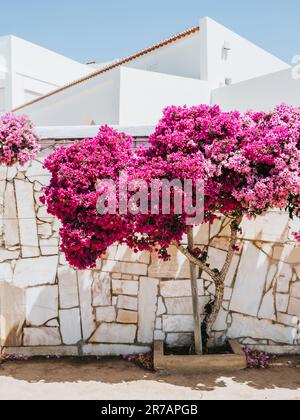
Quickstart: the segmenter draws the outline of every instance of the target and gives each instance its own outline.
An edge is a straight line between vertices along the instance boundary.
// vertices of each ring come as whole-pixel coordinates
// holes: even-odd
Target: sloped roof
[[[127,57],[122,59],[99,70],[75,81],[70,83],[47,94],[22,105],[14,109],[13,108],[13,112],[21,109],[38,102],[48,97],[50,97],[67,89],[82,83],[109,71],[110,71],[125,64],[157,50],[175,42],[195,33],[200,31],[200,26],[195,26],[187,30],[169,38],[159,43],[153,45],[139,52]]]

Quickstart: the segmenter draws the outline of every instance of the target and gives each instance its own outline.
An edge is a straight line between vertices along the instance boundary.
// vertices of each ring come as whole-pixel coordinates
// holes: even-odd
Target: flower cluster
[[[300,108],[296,108],[285,105],[280,105],[273,111],[269,113],[256,113],[248,112],[243,119],[243,126],[244,135],[241,144],[240,153],[242,164],[241,168],[236,168],[239,173],[244,174],[244,185],[233,192],[236,199],[241,202],[250,214],[256,214],[266,211],[270,206],[284,209],[289,207],[291,213],[299,211],[296,205],[289,205],[290,197],[296,197],[300,192]]]
[[[296,240],[300,242],[300,232],[294,232],[294,236]]]
[[[38,136],[34,130],[27,116],[17,116],[11,113],[9,113],[4,115],[0,116],[0,165],[4,164],[8,166],[12,166],[16,163],[23,165],[36,157],[39,151]]]
[[[128,355],[123,356],[123,359],[136,365],[148,371],[154,372],[152,371],[156,370],[154,368],[154,361],[153,352],[148,352],[150,353],[144,353]]]
[[[300,179],[300,109],[284,105],[277,106],[271,113],[254,113],[224,112],[217,106],[200,105],[193,107],[169,107],[164,110],[163,116],[150,140],[150,147],[141,147],[134,153],[132,147],[132,139],[107,127],[102,127],[97,137],[71,146],[58,149],[46,160],[45,166],[52,174],[51,184],[45,191],[45,200],[49,212],[59,218],[63,225],[61,230],[62,248],[70,264],[78,268],[94,268],[97,258],[103,256],[109,246],[116,242],[125,243],[136,251],[140,250],[157,251],[162,259],[168,259],[168,248],[173,241],[179,242],[187,232],[187,212],[177,214],[173,198],[169,213],[149,211],[145,214],[128,214],[100,215],[95,207],[101,191],[97,188],[102,179],[116,180],[120,171],[126,171],[129,180],[142,179],[150,189],[151,180],[192,180],[194,188],[198,179],[204,180],[204,222],[211,222],[221,215],[234,217],[241,216],[253,217],[273,208],[288,209],[291,215],[299,215]]]
[[[60,231],[62,242],[61,250],[64,252],[69,263],[77,268],[82,269],[88,267],[94,267],[96,260],[106,252],[107,248],[116,242],[122,242],[128,235],[129,224],[126,222],[126,218],[118,215],[107,215],[100,216],[97,211],[97,201],[100,194],[97,190],[98,182],[102,179],[117,179],[119,172],[126,168],[132,157],[132,139],[124,134],[118,133],[108,127],[102,127],[95,139],[88,139],[80,143],[76,143],[70,147],[60,147],[45,161],[45,166],[52,174],[51,184],[45,189],[43,200],[47,205],[49,213],[58,217],[63,226]]]
[[[242,215],[253,218],[272,208],[289,209],[291,214],[299,213],[300,173],[300,109],[284,105],[277,106],[271,113],[259,113],[247,112],[244,116],[237,112],[222,112],[218,106],[201,105],[196,107],[170,107],[165,110],[163,117],[150,139],[150,148],[140,150],[135,161],[135,175],[150,182],[150,178],[187,179],[203,179],[205,183],[205,222],[212,222],[219,213],[226,216]],[[179,241],[186,232],[186,214],[178,216],[171,212],[170,216],[138,215],[135,220],[135,233],[129,245],[144,249],[152,250],[158,247],[163,258],[168,258],[167,249],[173,240]],[[297,204],[294,197],[298,197]]]
[[[275,357],[274,355],[271,355],[264,352],[256,351],[258,350],[253,350],[248,347],[246,347],[243,349],[246,356],[248,369],[265,369],[269,368],[272,362],[274,361]]]

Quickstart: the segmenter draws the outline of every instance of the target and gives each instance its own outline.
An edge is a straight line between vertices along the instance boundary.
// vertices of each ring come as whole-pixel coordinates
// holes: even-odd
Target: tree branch
[[[176,246],[179,251],[192,263],[198,266],[204,271],[214,280],[219,276],[219,273],[211,269],[204,263],[194,256],[190,251],[190,250],[181,244],[174,242],[173,241],[173,245]]]
[[[224,265],[220,273],[220,275],[219,279],[221,284],[224,282],[232,262],[235,251],[235,247],[237,242],[238,230],[240,225],[242,221],[242,216],[238,216],[238,217],[234,219],[231,223],[230,228],[231,226],[231,237],[229,247]]]

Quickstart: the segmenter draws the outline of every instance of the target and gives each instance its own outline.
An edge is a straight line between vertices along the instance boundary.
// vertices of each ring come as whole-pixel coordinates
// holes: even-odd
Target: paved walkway
[[[84,399],[101,400],[124,399],[161,399],[192,399],[196,400],[219,399],[261,399],[272,400],[281,399],[300,400],[300,367],[278,367],[263,371],[244,371],[230,375],[226,374],[212,375],[164,375],[148,373],[133,365],[119,359],[98,361],[62,360],[18,362],[11,362],[0,365],[0,400],[7,399],[48,399],[52,400],[61,399],[80,400]]]

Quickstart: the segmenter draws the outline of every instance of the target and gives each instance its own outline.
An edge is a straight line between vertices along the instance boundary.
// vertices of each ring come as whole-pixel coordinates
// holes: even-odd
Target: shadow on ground
[[[188,388],[192,390],[208,392],[227,387],[227,379],[237,384],[242,384],[257,390],[270,390],[275,389],[298,390],[300,399],[300,363],[288,363],[265,370],[246,370],[238,372],[211,374],[156,373],[148,372],[126,361],[116,358],[104,358],[99,360],[91,359],[70,359],[51,360],[37,359],[28,361],[8,362],[0,365],[0,383],[2,378],[11,378],[29,383],[35,383],[42,382],[48,384],[97,382],[104,384],[121,384],[139,381],[153,381]]]

